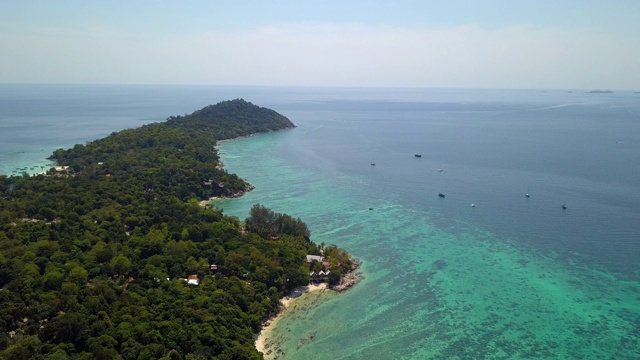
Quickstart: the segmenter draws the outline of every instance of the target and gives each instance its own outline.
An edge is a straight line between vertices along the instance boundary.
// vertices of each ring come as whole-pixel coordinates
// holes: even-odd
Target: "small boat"
[[[562,207],[563,210],[566,210],[567,209],[566,204],[563,204]]]
[[[525,197],[529,198],[530,196],[528,192],[527,194],[526,192]]]
[[[475,207],[475,203],[474,205],[472,202],[471,207]]]
[[[446,196],[442,193],[440,193],[437,195],[441,198],[444,198]]]
[[[421,158],[422,155],[420,154],[415,154],[414,157],[419,158]]]
[[[444,170],[442,167],[441,163],[438,169],[438,172],[443,172]]]

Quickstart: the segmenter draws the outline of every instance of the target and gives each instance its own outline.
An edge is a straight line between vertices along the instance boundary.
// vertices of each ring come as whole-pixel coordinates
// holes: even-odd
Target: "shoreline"
[[[271,354],[275,351],[277,353],[278,349],[270,340],[269,336],[272,330],[282,317],[285,312],[292,307],[292,305],[305,296],[313,293],[326,291],[328,287],[326,283],[321,283],[319,284],[313,284],[298,287],[293,290],[285,297],[280,299],[281,306],[277,313],[272,316],[267,320],[263,324],[260,331],[255,336],[255,346],[258,352],[262,353],[265,359],[268,359]]]
[[[15,176],[23,176],[25,173],[29,176],[45,175],[52,167],[58,166],[59,165],[55,162],[46,158],[42,160],[34,160],[28,163],[30,165],[22,166],[3,166],[4,170],[0,170],[0,174],[8,177]],[[20,164],[25,164],[21,162]]]
[[[279,310],[267,320],[263,323],[259,332],[255,334],[255,346],[258,351],[263,354],[264,359],[271,359],[283,352],[271,334],[276,325],[288,311],[295,311],[296,308],[295,303],[302,300],[315,293],[323,293],[330,289],[333,294],[339,294],[351,288],[359,283],[363,278],[362,274],[359,270],[361,263],[355,259],[352,259],[353,263],[351,269],[341,277],[340,283],[331,287],[326,283],[310,284],[306,286],[301,286],[293,290],[285,297],[280,299],[281,306]],[[316,300],[323,295],[319,294]]]
[[[48,159],[57,149],[61,148],[66,150],[73,148],[74,145],[80,144],[80,142],[75,142],[77,143],[60,146],[57,145],[51,148],[51,150],[44,153],[44,157],[40,158],[39,156],[36,158],[30,156],[27,161],[10,162],[11,166],[3,166],[0,170],[0,174],[8,177],[15,176],[22,176],[24,172],[29,176],[45,175],[50,168],[60,166],[55,161]],[[264,133],[296,129],[295,123],[293,126],[271,131],[263,132],[259,132],[228,139],[218,140],[214,142],[214,147],[217,148],[222,142],[229,142],[246,138],[248,138]],[[109,136],[108,134],[106,136],[86,141],[92,141]],[[21,151],[16,154],[24,154],[26,151]],[[212,199],[212,200],[225,199],[225,198]],[[39,172],[37,168],[41,168]]]
[[[318,294],[312,299],[312,303],[316,303],[327,289],[336,295],[348,290],[359,283],[363,278],[362,272],[359,271],[361,264],[357,259],[351,258],[352,263],[350,270],[342,275],[338,284],[330,286],[325,282],[301,286],[294,289],[286,296],[280,299],[280,306],[278,310],[262,323],[260,330],[254,334],[254,345],[258,352],[262,354],[264,359],[271,359],[278,358],[282,353],[279,342],[272,335],[273,330],[278,323],[288,311],[295,311],[297,307],[296,303],[311,297],[311,295]],[[199,202],[203,207],[216,201],[238,198],[244,195],[245,193],[253,190],[254,186],[247,182],[248,186],[246,190],[237,193],[230,197],[214,197]],[[216,141],[214,146],[219,156],[217,167],[220,169],[224,168],[224,164],[220,156],[222,153],[218,147],[223,143],[251,137],[257,134],[252,134],[245,136],[241,136],[234,138]],[[283,130],[288,130],[296,128],[295,124],[293,127],[282,129]]]
[[[251,191],[256,188],[250,183],[243,179],[242,179],[248,186],[243,190],[235,193],[229,196],[217,196],[211,197],[205,200],[201,200],[199,203],[201,207],[205,207],[211,204],[212,202],[237,198],[238,198]],[[230,142],[238,140],[252,137],[261,133],[252,133],[252,134],[240,136],[233,138],[228,139],[216,140],[214,144],[214,148],[218,155],[218,162],[216,166],[219,170],[224,168],[224,164],[220,158],[220,154],[222,154],[219,149],[220,145],[225,142]],[[295,124],[293,127],[288,127],[277,131],[281,131],[293,129],[295,128]]]
[[[244,135],[238,136],[233,138],[216,140],[214,146],[214,147],[218,147],[221,143],[225,142],[229,142],[252,137],[257,135],[275,132],[277,132],[294,129],[297,127],[295,124],[293,126],[282,128],[283,129],[273,130],[268,131],[256,132],[248,135]]]

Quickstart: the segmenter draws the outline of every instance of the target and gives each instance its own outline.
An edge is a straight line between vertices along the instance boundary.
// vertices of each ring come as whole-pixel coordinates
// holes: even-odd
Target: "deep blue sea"
[[[640,93],[617,91],[612,94],[592,94],[576,90],[349,89],[180,86],[0,85],[0,173],[36,172],[48,165],[45,159],[54,149],[103,137],[112,132],[158,121],[228,99],[241,98],[282,113],[299,126],[295,129],[223,143],[220,147],[226,168],[251,182],[257,188],[241,198],[216,203],[228,214],[245,218],[255,202],[302,218],[310,226],[313,241],[339,244],[363,262],[364,281],[347,292],[309,303],[299,303],[293,311],[288,311],[271,333],[270,344],[284,359],[378,359],[469,358],[506,359],[519,358],[640,359],[640,148]]]

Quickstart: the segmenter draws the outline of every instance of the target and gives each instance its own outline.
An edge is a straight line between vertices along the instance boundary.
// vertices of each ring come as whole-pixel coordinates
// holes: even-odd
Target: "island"
[[[587,93],[594,94],[609,94],[614,93],[613,91],[609,90],[592,90],[587,92]]]
[[[166,121],[112,133],[107,137],[55,151],[50,158],[59,165],[39,175],[0,176],[0,359],[259,359],[263,356],[255,347],[255,336],[269,318],[280,311],[282,298],[311,283],[340,288],[358,263],[345,251],[336,246],[313,243],[309,228],[300,218],[274,212],[262,204],[254,205],[245,221],[227,215],[212,205],[202,206],[201,201],[213,198],[237,197],[252,189],[251,184],[223,169],[215,145],[220,141],[266,132],[291,129],[296,126],[280,113],[237,99],[208,106],[189,115],[169,117]]]

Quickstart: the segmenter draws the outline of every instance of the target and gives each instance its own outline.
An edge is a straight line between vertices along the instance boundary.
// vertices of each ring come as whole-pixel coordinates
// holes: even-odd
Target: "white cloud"
[[[197,35],[154,36],[150,33],[129,34],[98,26],[75,29],[45,29],[19,34],[0,33],[0,44],[4,54],[0,59],[0,82],[165,83],[264,85],[465,87],[560,88],[632,88],[640,84],[640,50],[631,38],[619,38],[582,29],[539,28],[525,25],[488,30],[472,25],[440,29],[413,27],[368,26],[356,24],[290,24],[234,31],[201,33]]]

